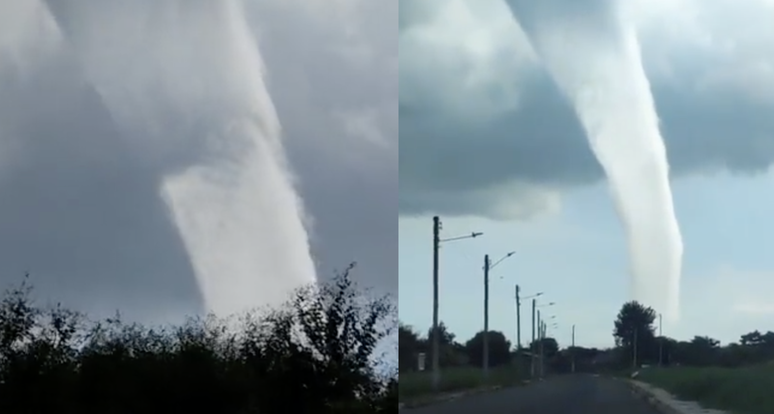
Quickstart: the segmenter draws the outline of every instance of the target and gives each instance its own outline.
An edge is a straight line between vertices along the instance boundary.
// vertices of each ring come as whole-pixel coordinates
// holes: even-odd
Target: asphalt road
[[[633,395],[625,383],[608,378],[585,375],[569,375],[554,378],[527,386],[511,388],[489,393],[473,395],[446,402],[418,408],[400,410],[405,414],[659,414],[644,402]]]

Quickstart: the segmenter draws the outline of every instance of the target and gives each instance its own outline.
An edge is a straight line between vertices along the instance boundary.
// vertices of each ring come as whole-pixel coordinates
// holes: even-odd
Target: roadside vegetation
[[[613,337],[615,346],[604,349],[579,347],[561,347],[551,336],[544,339],[546,375],[571,373],[573,364],[577,373],[593,373],[627,377],[638,370],[638,379],[668,390],[679,398],[696,401],[708,408],[727,410],[735,414],[774,414],[774,344],[774,332],[755,331],[742,335],[738,341],[726,344],[705,335],[698,335],[685,342],[657,334],[657,313],[651,308],[632,300],[624,304],[613,321]],[[524,379],[530,379],[530,358],[524,354],[539,349],[539,342],[527,344],[521,349],[509,343],[501,331],[489,331],[491,373],[488,382],[484,380],[481,361],[483,332],[479,332],[471,339],[461,342],[441,323],[438,330],[440,345],[439,361],[442,371],[440,393],[475,388],[487,385],[508,385],[522,383]],[[424,336],[405,325],[400,325],[400,399],[406,401],[433,393],[430,374],[432,330]],[[425,371],[418,372],[419,354],[424,354]]]
[[[449,393],[486,387],[520,385],[531,379],[529,349],[539,349],[540,340],[528,345],[519,350],[510,343],[501,331],[488,331],[490,374],[485,377],[482,367],[484,332],[478,332],[471,338],[463,342],[458,341],[455,335],[441,322],[438,327],[439,343],[439,363],[441,370],[439,388],[435,391],[432,386],[431,364],[432,358],[432,328],[424,335],[404,324],[399,325],[399,361],[400,377],[399,392],[401,401],[410,403],[430,397],[438,393]],[[542,342],[548,371],[556,372],[563,360],[555,338],[546,337]],[[419,360],[424,356],[424,370],[420,370]]]
[[[350,277],[351,267],[329,284],[298,290],[284,307],[268,312],[241,316],[238,322],[211,317],[190,320],[182,326],[150,327],[125,323],[118,318],[89,323],[85,316],[59,307],[42,308],[35,305],[32,287],[25,283],[7,292],[0,303],[0,412],[17,414],[30,413],[135,413],[208,412],[221,414],[322,413],[364,413],[395,412],[398,407],[398,376],[379,372],[375,366],[377,344],[388,335],[396,311],[387,297],[364,299],[364,294],[356,289]]]
[[[499,367],[491,369],[487,378],[485,378],[482,369],[470,366],[451,368],[443,370],[438,393],[450,393],[458,391],[476,389],[491,386],[501,386],[520,385],[529,378],[529,373],[511,366]],[[425,371],[402,375],[399,387],[401,401],[420,399],[433,393],[431,371]]]
[[[667,337],[660,337],[655,334],[656,314],[654,310],[636,302],[628,302],[621,310],[615,323],[615,333],[621,362],[639,371],[637,378],[673,393],[677,398],[698,402],[707,408],[726,410],[736,414],[774,414],[774,352],[774,332],[764,332],[754,331],[740,336],[738,341],[725,344],[709,336],[694,336],[690,341],[680,341]]]
[[[774,412],[774,367],[770,364],[735,368],[713,367],[684,367],[654,368],[641,371],[639,379],[664,389],[668,390],[678,398],[698,402],[705,407],[729,411],[735,414],[770,414]]]

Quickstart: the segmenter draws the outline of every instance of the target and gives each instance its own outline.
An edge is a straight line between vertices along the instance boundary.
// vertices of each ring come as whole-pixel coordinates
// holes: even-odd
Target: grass
[[[497,385],[504,386],[519,384],[528,377],[528,373],[521,372],[512,366],[490,369],[488,380],[484,380],[482,369],[474,367],[466,367],[450,368],[442,370],[439,394]],[[432,388],[432,375],[430,371],[407,373],[400,374],[399,389],[399,397],[402,402],[409,401],[435,394]]]
[[[713,367],[703,368],[681,367],[659,368],[650,368],[641,371],[638,379],[669,391],[679,398],[685,400],[697,401],[705,407],[729,411],[735,414],[770,414],[774,412],[774,366],[770,365],[757,366],[741,368],[719,368]]]

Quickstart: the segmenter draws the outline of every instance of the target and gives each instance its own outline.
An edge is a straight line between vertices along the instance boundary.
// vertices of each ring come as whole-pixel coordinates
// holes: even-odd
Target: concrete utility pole
[[[515,286],[515,291],[516,313],[516,326],[517,330],[516,334],[517,340],[517,351],[521,351],[521,337],[520,314],[520,288],[517,283]]]
[[[547,326],[545,322],[541,320],[540,335],[540,344],[539,342],[540,350],[540,359],[539,372],[540,378],[544,378],[544,345],[546,336],[546,332]]]
[[[484,256],[484,326],[483,349],[483,363],[484,379],[488,378],[489,370],[489,306],[489,280],[490,262],[488,254]]]
[[[440,369],[439,365],[440,343],[440,336],[437,334],[439,322],[439,252],[441,243],[473,238],[483,236],[483,232],[471,232],[470,234],[442,239],[440,237],[440,232],[442,229],[442,224],[439,216],[433,216],[433,303],[432,340],[431,348],[432,352],[432,386],[434,391],[438,391],[440,386]]]
[[[432,332],[433,336],[431,345],[432,349],[432,386],[434,390],[439,390],[440,381],[439,358],[440,339],[438,334],[439,314],[439,259],[440,237],[441,222],[439,216],[433,216],[433,299]]]
[[[535,361],[537,365],[537,376],[541,377],[542,374],[541,369],[541,363],[543,348],[543,336],[543,323],[542,316],[540,310],[537,310],[537,339],[536,350],[537,352]]]
[[[572,327],[571,340],[571,373],[575,373],[575,326],[573,323]]]
[[[531,360],[530,369],[531,377],[535,377],[535,359],[536,345],[535,341],[536,337],[536,299],[532,299],[532,311],[531,320],[532,330],[530,346],[530,362]]]
[[[659,346],[658,361],[658,365],[660,368],[663,364],[663,344],[662,323],[662,315],[660,312],[658,316],[659,318]]]
[[[638,367],[637,356],[637,350],[638,334],[638,330],[636,327],[634,330],[633,337],[634,341],[633,342],[633,369],[636,371]]]

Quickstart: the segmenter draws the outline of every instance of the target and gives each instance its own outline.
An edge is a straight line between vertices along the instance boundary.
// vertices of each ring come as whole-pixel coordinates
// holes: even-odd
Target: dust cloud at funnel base
[[[612,13],[601,12],[597,19],[571,21],[543,14],[523,26],[536,52],[558,86],[573,105],[595,155],[606,173],[612,197],[628,240],[632,298],[652,307],[671,323],[679,320],[679,287],[682,263],[683,245],[673,206],[666,151],[658,126],[658,119],[649,83],[643,68],[636,34]],[[519,17],[519,7],[511,5],[515,16]]]
[[[157,173],[158,197],[168,204],[170,218],[182,237],[208,311],[225,315],[286,300],[292,289],[316,281],[302,203],[295,190],[282,145],[280,123],[264,82],[264,66],[240,1],[142,0],[131,1],[87,0],[24,1],[0,0],[0,79],[24,78],[24,69],[55,65],[78,67],[80,78],[67,81],[82,82],[96,93],[123,140],[105,145],[118,145],[146,169]],[[3,130],[0,124],[0,151],[5,144]]]

